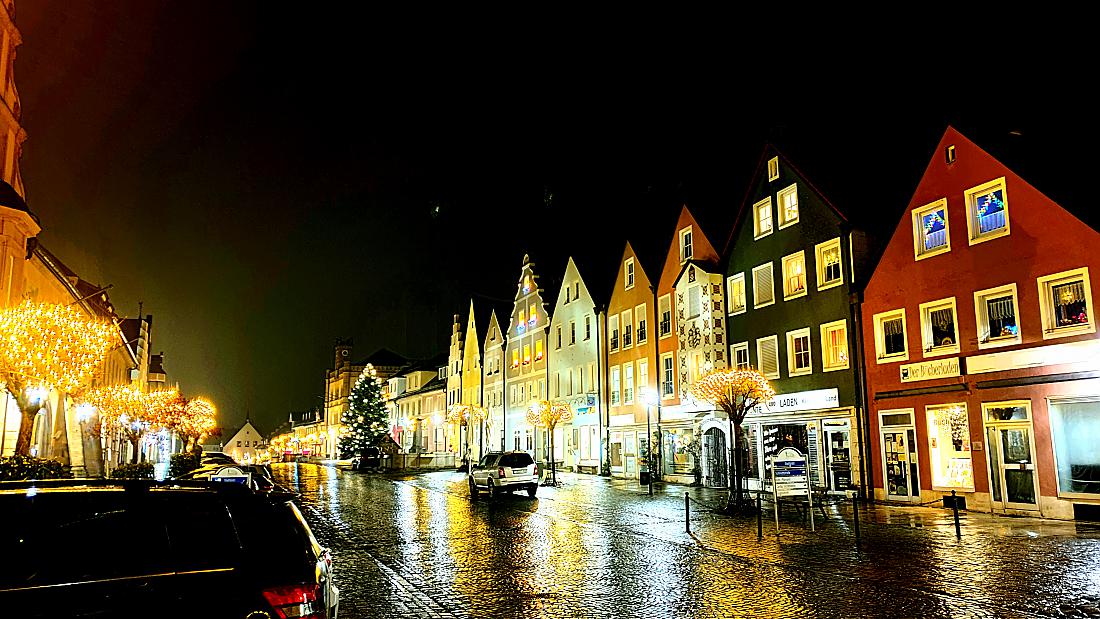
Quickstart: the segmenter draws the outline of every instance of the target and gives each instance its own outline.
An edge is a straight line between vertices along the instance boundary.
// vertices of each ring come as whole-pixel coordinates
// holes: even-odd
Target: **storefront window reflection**
[[[664,467],[663,474],[668,475],[692,475],[695,464],[694,459],[689,450],[689,446],[692,442],[695,433],[690,429],[673,429],[664,431],[663,444],[663,459]]]
[[[965,402],[945,405],[927,407],[926,414],[928,429],[932,485],[937,488],[958,489],[972,491],[974,487],[969,427]]]
[[[1100,402],[1053,402],[1049,405],[1057,468],[1059,491],[1065,493],[1100,495]]]

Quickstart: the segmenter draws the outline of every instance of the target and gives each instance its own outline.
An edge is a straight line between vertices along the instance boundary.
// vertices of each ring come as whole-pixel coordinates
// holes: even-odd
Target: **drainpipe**
[[[602,476],[610,477],[610,468],[606,466],[607,451],[610,439],[609,416],[609,405],[606,400],[608,394],[605,388],[608,362],[608,353],[603,326],[607,322],[607,309],[604,305],[595,310],[596,317],[595,334],[597,341],[597,399],[599,408],[600,436],[598,472]]]
[[[849,292],[849,303],[853,332],[849,339],[850,347],[854,344],[855,358],[855,398],[857,409],[856,422],[857,426],[856,430],[861,442],[860,457],[861,463],[859,474],[861,498],[866,499],[873,497],[873,481],[871,447],[870,413],[869,404],[871,400],[866,377],[867,372],[862,323],[862,309],[863,295],[861,290]],[[852,235],[849,231],[849,241]],[[850,266],[855,261],[849,261]],[[849,242],[849,249],[853,245]]]
[[[656,398],[657,432],[658,438],[656,464],[658,468],[659,478],[663,479],[663,434],[661,425],[662,421],[662,404],[663,394],[661,383],[663,369],[660,364],[659,336],[660,330],[658,314],[659,310],[658,288],[651,284],[652,300],[655,320],[653,325],[654,329],[650,329],[651,325],[647,323],[647,341],[652,341],[654,345],[654,375],[656,379]],[[652,441],[653,437],[649,436],[650,450],[653,449]],[[651,476],[655,473],[651,471]]]
[[[501,366],[509,366],[502,371],[502,419],[501,426],[502,434],[501,451],[507,451],[507,431],[506,433],[507,424],[508,404],[509,404],[507,388],[507,375],[511,368],[508,364],[507,351],[507,345],[508,337],[504,337],[501,346]]]

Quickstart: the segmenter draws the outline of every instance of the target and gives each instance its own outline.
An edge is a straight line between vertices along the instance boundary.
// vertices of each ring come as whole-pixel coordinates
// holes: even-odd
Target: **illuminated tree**
[[[75,395],[91,384],[95,371],[111,348],[118,332],[112,325],[91,319],[70,306],[25,301],[0,313],[0,377],[21,411],[21,421],[16,446],[16,454],[27,455],[30,450],[34,418],[50,391],[56,390],[65,394]]]
[[[479,405],[457,404],[451,406],[448,410],[447,420],[454,425],[467,427],[465,446],[465,450],[463,456],[463,461],[468,468],[469,448],[469,436],[474,423],[480,428],[482,423],[486,421],[487,417],[487,409]]]
[[[366,447],[375,443],[387,432],[387,415],[382,392],[382,384],[372,365],[367,365],[356,381],[349,394],[349,409],[343,413],[341,422],[346,432],[339,437],[339,447],[342,457],[347,458],[356,455],[362,456]]]
[[[163,390],[147,393],[127,385],[118,385],[91,390],[83,395],[82,400],[99,411],[101,419],[106,422],[108,428],[117,428],[132,447],[131,463],[138,463],[140,448],[140,441],[150,429],[157,429],[168,426],[171,412],[181,398],[176,390]]]
[[[209,400],[199,397],[187,399],[177,394],[175,398],[169,399],[165,404],[165,415],[164,426],[178,435],[182,443],[182,451],[186,453],[198,449],[200,441],[205,437],[210,435],[216,429],[216,410],[214,406]]]
[[[727,510],[741,510],[743,485],[742,480],[742,432],[741,427],[745,417],[750,410],[774,397],[775,392],[762,373],[756,370],[719,370],[709,373],[691,386],[690,394],[696,399],[707,402],[727,413],[730,426],[730,434],[733,439],[730,449],[735,479],[735,488],[732,488],[727,503]]]
[[[528,423],[536,427],[545,427],[549,433],[550,447],[549,457],[551,469],[552,484],[556,486],[556,471],[554,451],[554,431],[559,423],[567,422],[573,420],[573,410],[568,404],[561,402],[552,402],[543,400],[533,403],[528,410],[526,416]]]

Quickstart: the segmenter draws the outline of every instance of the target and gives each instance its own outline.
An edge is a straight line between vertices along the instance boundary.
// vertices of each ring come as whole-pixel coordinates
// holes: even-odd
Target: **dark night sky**
[[[557,276],[571,247],[616,260],[628,236],[646,246],[668,242],[679,201],[685,201],[717,229],[731,222],[765,140],[776,141],[816,180],[878,199],[845,205],[893,226],[947,122],[997,138],[1013,130],[1047,145],[1074,147],[1073,135],[1087,129],[1064,98],[1061,77],[1043,66],[1020,87],[1001,73],[1015,58],[947,58],[931,51],[882,65],[878,41],[832,52],[830,40],[808,40],[805,48],[784,54],[745,37],[745,28],[704,32],[635,29],[619,38],[597,27],[587,33],[515,27],[506,35],[453,28],[450,35],[392,16],[275,3],[17,0],[17,20],[24,37],[15,68],[28,137],[22,162],[28,202],[43,222],[42,242],[88,280],[108,285],[120,314],[135,316],[139,300],[154,317],[154,350],[165,350],[167,371],[186,393],[213,396],[227,426],[241,422],[247,410],[268,430],[292,411],[318,405],[333,337],[354,336],[359,357],[382,345],[414,357],[443,351],[453,311],[464,311],[469,293],[510,298],[523,254],[529,251],[547,279]],[[542,203],[545,186],[556,196],[549,209]],[[726,229],[707,231],[715,242],[725,241]]]

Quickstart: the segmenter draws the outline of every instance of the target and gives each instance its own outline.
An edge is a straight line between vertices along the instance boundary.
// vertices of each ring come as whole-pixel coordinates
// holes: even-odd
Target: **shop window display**
[[[665,430],[663,440],[663,465],[665,475],[691,475],[695,466],[694,457],[690,449],[695,434],[689,429],[678,429],[676,430]]]
[[[954,489],[974,491],[973,469],[968,419],[965,403],[947,405],[930,407],[926,409],[932,484],[933,488]]]
[[[1100,400],[1079,402],[1051,402],[1050,414],[1057,470],[1059,492],[1095,496],[1100,496]]]

